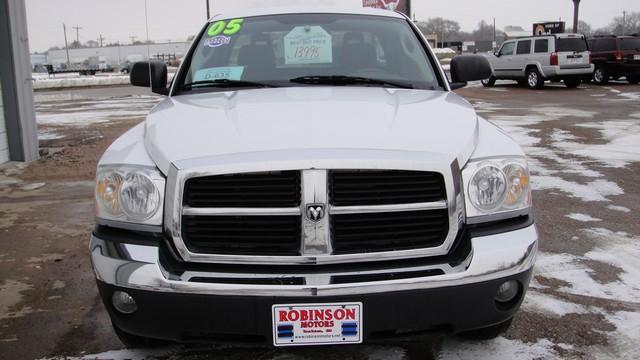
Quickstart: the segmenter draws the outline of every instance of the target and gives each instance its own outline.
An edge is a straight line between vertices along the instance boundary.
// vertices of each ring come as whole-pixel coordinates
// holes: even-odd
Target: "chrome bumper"
[[[428,277],[376,282],[314,286],[308,285],[254,285],[202,283],[172,280],[170,274],[166,274],[158,263],[159,251],[158,247],[129,244],[114,244],[92,236],[90,245],[93,267],[98,280],[107,284],[123,288],[162,292],[194,294],[260,296],[279,296],[302,297],[353,295],[392,292],[449,287],[483,282],[503,278],[522,273],[533,268],[538,250],[538,233],[534,225],[523,229],[472,239],[472,257],[467,269],[460,272]]]

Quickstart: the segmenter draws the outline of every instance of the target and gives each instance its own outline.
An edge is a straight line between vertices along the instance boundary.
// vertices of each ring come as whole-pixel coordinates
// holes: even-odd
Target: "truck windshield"
[[[558,39],[556,51],[559,52],[585,52],[588,48],[587,43],[584,37],[576,37],[574,38],[560,38]]]
[[[640,38],[622,38],[621,41],[621,50],[624,51],[640,51]]]
[[[423,46],[405,19],[363,15],[316,14],[295,14],[216,20],[208,24],[178,78],[178,92],[199,90],[206,91],[236,87],[268,87],[329,85],[352,86],[376,86],[419,89],[442,89],[441,85]]]

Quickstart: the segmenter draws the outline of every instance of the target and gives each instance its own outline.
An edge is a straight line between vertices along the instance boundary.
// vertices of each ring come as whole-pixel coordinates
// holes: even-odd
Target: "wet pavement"
[[[141,116],[160,98],[130,87],[36,93],[36,98],[43,159],[27,166],[14,164],[0,166],[0,359],[78,358],[83,359],[362,359],[574,359],[634,359],[640,344],[640,226],[637,215],[640,205],[640,87],[616,82],[604,88],[586,84],[572,91],[560,85],[532,91],[504,82],[493,88],[483,88],[476,83],[457,92],[475,105],[480,115],[501,127],[526,149],[533,177],[536,217],[541,236],[541,250],[532,287],[508,334],[495,340],[483,342],[466,341],[450,335],[435,335],[424,342],[284,350],[219,347],[172,346],[154,351],[124,349],[111,330],[109,319],[97,294],[87,250],[88,237],[93,225],[93,175],[97,158],[116,137],[141,120]]]

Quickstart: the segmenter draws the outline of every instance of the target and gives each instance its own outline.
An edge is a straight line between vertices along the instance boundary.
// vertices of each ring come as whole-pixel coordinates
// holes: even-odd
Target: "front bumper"
[[[493,325],[509,319],[517,311],[529,282],[537,253],[538,237],[535,225],[516,230],[490,235],[473,237],[471,260],[464,271],[426,277],[374,282],[314,286],[302,285],[253,285],[188,282],[179,280],[160,266],[158,246],[147,244],[115,243],[92,236],[90,248],[94,268],[103,300],[115,325],[126,332],[141,336],[180,341],[233,341],[236,337],[243,342],[269,343],[271,338],[271,308],[272,304],[362,302],[364,307],[365,341],[388,337],[439,330],[458,332]],[[494,299],[498,287],[506,280],[517,280],[523,289],[516,302],[505,308],[497,305]],[[132,315],[119,314],[113,307],[110,300],[113,290],[126,290],[137,300],[139,310]]]

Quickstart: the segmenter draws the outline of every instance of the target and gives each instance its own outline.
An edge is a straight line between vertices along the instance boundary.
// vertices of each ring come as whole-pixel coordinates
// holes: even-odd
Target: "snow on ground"
[[[584,314],[589,312],[586,307],[581,305],[569,302],[547,295],[541,293],[534,290],[528,290],[522,309],[526,311],[550,315],[557,317],[561,317],[570,314]]]
[[[608,121],[580,124],[576,126],[599,130],[604,139],[608,141],[606,144],[586,144],[578,142],[572,142],[565,140],[555,142],[553,145],[567,152],[578,156],[595,159],[606,166],[615,167],[623,167],[632,162],[640,160],[640,121],[636,120],[608,120]]]
[[[597,218],[591,217],[592,216],[585,214],[573,213],[565,216],[567,217],[577,221],[584,222],[599,222],[603,220]]]
[[[438,359],[445,360],[455,359],[468,360],[485,360],[489,359],[494,360],[531,359],[554,359],[559,356],[553,348],[554,344],[548,340],[542,339],[535,343],[527,343],[517,340],[511,340],[501,337],[491,341],[469,342],[464,342],[449,338],[445,340],[442,346],[442,350]]]
[[[640,159],[640,152],[635,149],[640,147],[640,125],[633,122],[606,121],[581,124],[580,126],[595,128],[601,130],[603,136],[609,143],[593,145],[575,142],[577,138],[567,130],[555,129],[551,135],[552,147],[542,147],[540,131],[532,127],[543,122],[562,120],[568,117],[586,118],[590,119],[596,116],[596,112],[557,106],[542,106],[525,110],[529,113],[525,115],[499,115],[500,106],[487,103],[479,103],[478,108],[491,122],[500,127],[516,141],[530,158],[529,162],[532,175],[532,185],[535,190],[558,190],[572,197],[591,202],[596,201],[608,202],[610,197],[624,194],[624,190],[613,181],[601,179],[579,182],[567,179],[562,175],[573,174],[588,178],[602,178],[603,174],[588,167],[588,162],[566,156],[568,147],[575,150],[570,154],[594,157],[598,155],[600,159],[607,158],[608,164],[620,166]],[[549,160],[557,164],[562,170],[555,170],[545,165],[539,159]]]
[[[630,209],[622,206],[610,205],[606,207],[610,210],[622,212],[626,213],[630,213],[631,211]]]
[[[111,100],[98,101],[86,99],[82,101],[72,100],[67,100],[38,102],[36,105],[36,117],[39,125],[54,125],[58,126],[62,125],[85,126],[95,123],[102,123],[112,121],[117,119],[141,117],[145,116],[152,107],[159,101],[159,97],[139,95],[109,99]],[[51,130],[47,130],[49,133],[48,137],[55,136],[55,132],[51,133]]]
[[[640,303],[640,264],[637,260],[640,256],[640,238],[631,236],[625,233],[613,231],[601,228],[583,230],[582,234],[598,242],[598,246],[583,256],[564,254],[541,253],[536,265],[536,274],[547,278],[560,280],[569,284],[560,288],[559,291],[572,294],[619,301]],[[595,278],[596,272],[584,261],[595,261],[622,270],[615,281],[608,282]],[[640,337],[638,341],[640,346]]]

